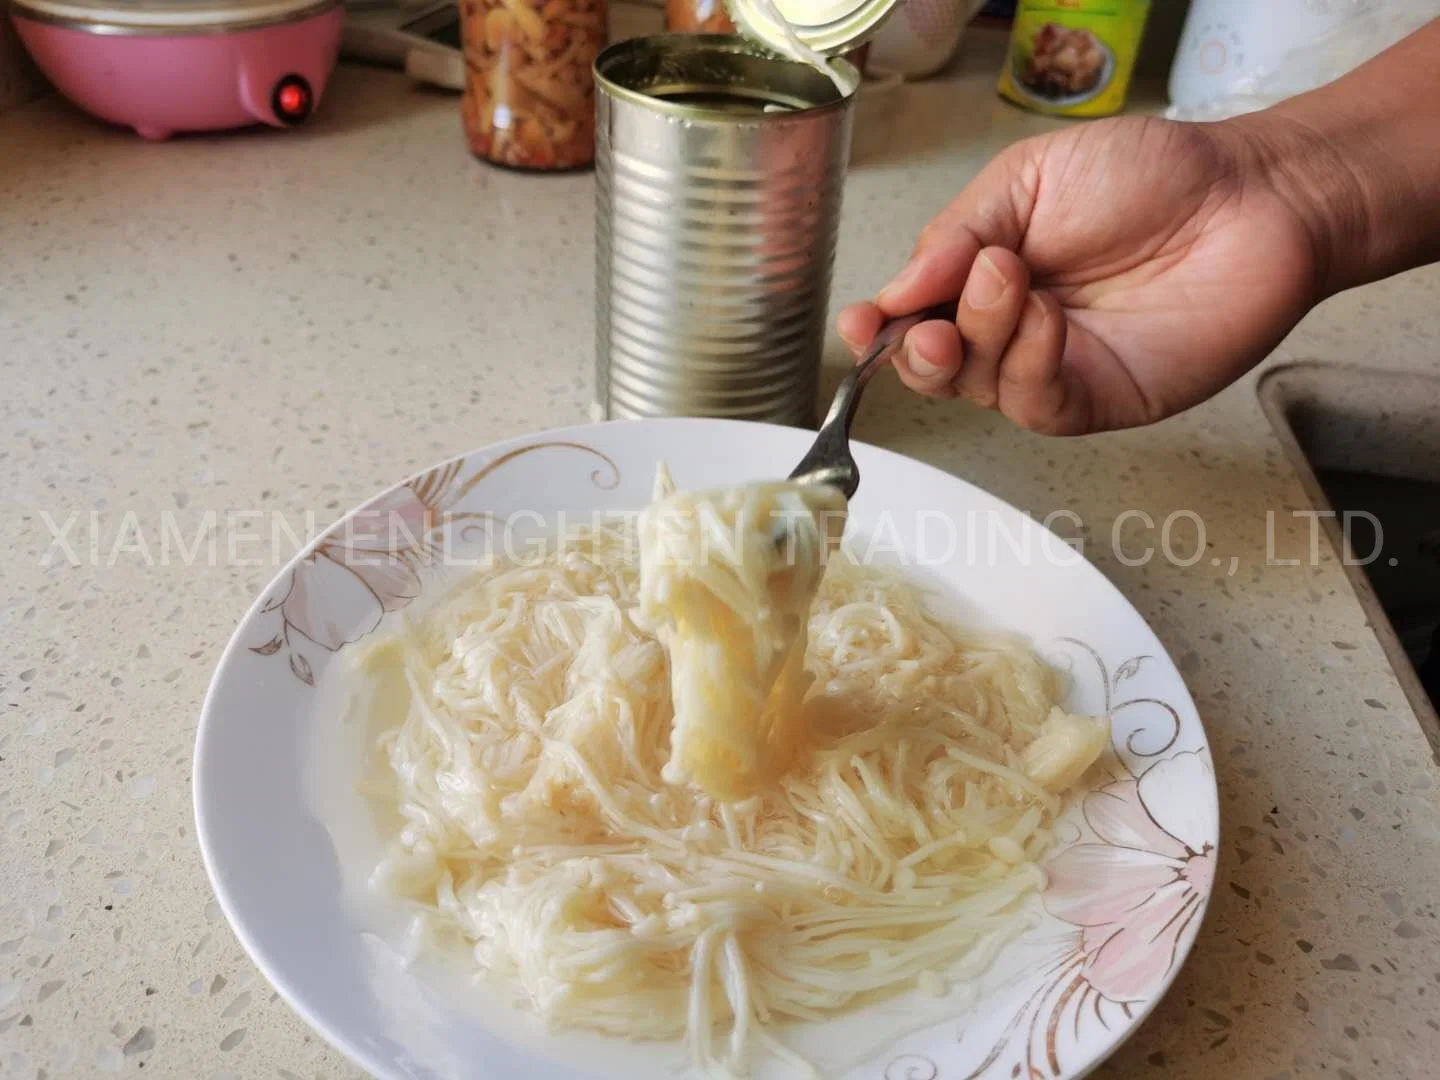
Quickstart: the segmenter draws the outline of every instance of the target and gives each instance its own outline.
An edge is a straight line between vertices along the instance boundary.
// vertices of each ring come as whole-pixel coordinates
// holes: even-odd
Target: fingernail
[[[903,362],[910,371],[919,378],[926,379],[932,377],[939,372],[940,368],[927,360],[907,341],[903,346],[902,355]]]
[[[1009,283],[992,261],[982,253],[976,259],[969,276],[965,290],[965,298],[969,307],[976,309],[983,309],[992,306],[1000,301],[1006,293]]]
[[[859,351],[861,347],[859,343],[848,336],[843,331],[837,330],[837,334],[845,345],[853,351]]]
[[[1049,309],[1042,301],[1039,293],[1031,292],[1027,298],[1026,305],[1029,313],[1043,326],[1049,320]]]
[[[891,281],[880,290],[877,299],[884,300],[888,295],[906,289],[918,276],[920,269],[917,259],[913,258],[899,271]]]

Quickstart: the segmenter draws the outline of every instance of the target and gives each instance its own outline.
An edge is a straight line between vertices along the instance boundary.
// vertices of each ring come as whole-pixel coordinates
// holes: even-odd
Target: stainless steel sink
[[[1440,377],[1331,364],[1300,363],[1273,368],[1259,383],[1259,398],[1317,509],[1337,512],[1323,523],[1438,759],[1440,755],[1440,504]],[[1377,543],[1374,521],[1384,535],[1382,556],[1367,561]],[[1350,511],[1348,536],[1341,522]]]

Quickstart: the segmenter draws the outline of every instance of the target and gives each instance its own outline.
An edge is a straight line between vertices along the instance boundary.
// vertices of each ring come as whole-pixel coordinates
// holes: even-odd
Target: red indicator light
[[[303,114],[306,103],[306,95],[302,88],[294,84],[290,84],[281,88],[278,98],[281,111],[288,115],[296,115]]]
[[[296,125],[307,119],[313,108],[313,97],[308,83],[300,75],[290,74],[279,80],[275,85],[272,93],[271,104],[277,119],[286,125]]]

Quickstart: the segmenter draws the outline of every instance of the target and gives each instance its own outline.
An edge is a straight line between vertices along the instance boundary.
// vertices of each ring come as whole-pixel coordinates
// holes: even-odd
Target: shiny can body
[[[597,403],[607,418],[683,415],[741,418],[797,424],[813,424],[835,246],[849,146],[855,69],[843,65],[853,84],[843,91],[811,68],[759,53],[730,35],[666,34],[612,45],[597,62]]]

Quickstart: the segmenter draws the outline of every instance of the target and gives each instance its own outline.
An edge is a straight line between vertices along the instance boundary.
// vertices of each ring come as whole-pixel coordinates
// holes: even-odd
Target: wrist
[[[1375,268],[1382,261],[1376,180],[1363,156],[1348,153],[1344,140],[1299,110],[1273,109],[1228,121],[1224,124],[1238,144],[1242,183],[1258,185],[1273,194],[1302,225],[1311,242],[1314,302],[1379,276]]]
[[[1341,79],[1265,110],[1224,124],[1245,147],[1261,183],[1267,183],[1293,209],[1312,236],[1316,258],[1317,300],[1351,287],[1388,276],[1440,258],[1440,126],[1428,104],[1440,95],[1440,19],[1435,20]]]

